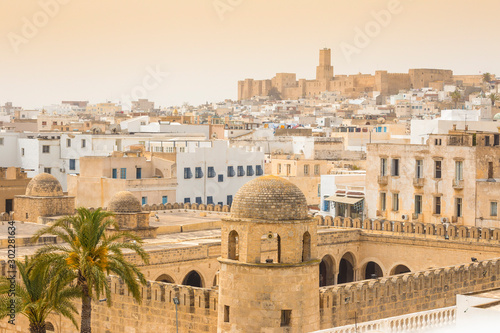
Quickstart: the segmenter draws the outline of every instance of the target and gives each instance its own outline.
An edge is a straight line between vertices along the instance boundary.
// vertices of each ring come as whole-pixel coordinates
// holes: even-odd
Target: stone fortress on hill
[[[356,98],[372,92],[378,92],[384,96],[398,94],[400,90],[419,89],[429,87],[442,90],[445,84],[471,85],[482,83],[482,75],[454,75],[452,70],[436,69],[410,69],[408,73],[389,73],[385,71],[376,71],[374,75],[366,74],[344,75],[334,75],[334,68],[331,63],[331,50],[326,48],[319,51],[319,64],[316,69],[316,80],[297,79],[295,73],[278,73],[271,79],[260,80],[248,79],[238,82],[238,100],[244,100],[260,96],[267,96],[271,88],[276,88],[280,93],[282,99],[296,99],[313,97],[327,91],[336,91],[349,98]]]
[[[274,176],[263,176],[247,182],[236,194],[229,213],[214,205],[178,204],[143,205],[129,192],[119,192],[109,201],[107,209],[115,211],[120,226],[145,237],[144,249],[150,254],[150,264],[140,267],[149,281],[142,289],[142,304],[137,304],[118,277],[109,277],[112,293],[112,307],[100,302],[93,302],[93,333],[126,333],[175,332],[177,324],[181,332],[308,332],[406,314],[443,308],[448,317],[453,313],[457,294],[485,291],[500,287],[500,229],[450,226],[447,230],[441,225],[381,220],[313,217],[309,214],[304,195],[297,186],[282,178]],[[26,195],[17,200],[29,200],[29,207],[18,213],[18,256],[34,254],[35,246],[22,245],[22,235],[27,229],[44,225],[20,222],[28,215],[28,221],[44,223],[67,211],[73,201],[60,191],[60,185],[53,176],[42,174],[31,180]],[[191,231],[185,224],[176,232],[166,232],[166,227],[155,221],[179,219],[179,213],[191,219],[211,216],[217,220],[216,229]],[[77,332],[69,321],[52,315],[48,320],[53,332]],[[0,322],[0,332],[27,332],[27,321],[19,315],[16,328],[4,320]],[[5,243],[0,241],[0,269],[2,276],[7,274]],[[44,212],[32,210],[42,202],[50,206]],[[39,242],[58,243],[57,238],[48,236]],[[130,261],[140,264],[138,256],[126,254]],[[33,220],[34,213],[42,214]],[[471,263],[471,256],[478,259]]]

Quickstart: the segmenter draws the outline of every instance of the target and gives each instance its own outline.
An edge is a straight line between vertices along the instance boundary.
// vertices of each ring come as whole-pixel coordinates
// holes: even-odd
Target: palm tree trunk
[[[38,323],[30,323],[29,330],[30,333],[46,333],[45,324],[41,325]]]
[[[86,282],[82,282],[82,299],[81,322],[81,328],[80,332],[83,333],[91,333],[91,309],[92,311],[91,302],[91,298],[89,294],[89,291],[88,286]]]

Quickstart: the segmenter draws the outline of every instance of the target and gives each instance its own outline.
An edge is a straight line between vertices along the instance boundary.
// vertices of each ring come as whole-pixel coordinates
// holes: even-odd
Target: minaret
[[[298,187],[283,178],[272,176],[264,176],[253,180],[241,187],[234,198],[230,217],[222,220],[221,240],[222,252],[220,259],[218,317],[218,332],[310,332],[320,329],[319,296],[319,262],[317,258],[317,225],[309,216],[305,197]]]
[[[321,50],[320,49],[319,60],[319,66],[317,66],[316,79],[316,80],[323,81],[329,81],[333,79],[333,66],[331,66],[331,49],[325,48]]]

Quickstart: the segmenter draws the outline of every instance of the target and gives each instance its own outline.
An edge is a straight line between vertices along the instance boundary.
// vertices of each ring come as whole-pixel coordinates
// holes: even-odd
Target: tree
[[[458,103],[460,100],[462,96],[459,90],[457,88],[452,94],[451,92],[451,97],[453,101],[455,104],[455,110],[457,107]]]
[[[276,87],[272,87],[269,91],[267,96],[274,100],[281,100],[281,93],[279,91]]]
[[[72,284],[70,280],[61,279],[57,279],[52,288],[47,288],[47,282],[52,275],[48,268],[42,269],[34,270],[32,265],[35,259],[29,259],[26,256],[24,262],[20,261],[16,261],[17,269],[21,278],[22,283],[15,282],[15,295],[11,293],[11,281],[6,277],[0,278],[0,320],[10,315],[10,305],[12,300],[14,303],[14,311],[27,317],[30,323],[29,329],[31,333],[46,333],[46,320],[49,314],[53,313],[61,315],[71,320],[76,327],[79,328],[73,314],[79,314],[73,302],[73,301],[81,296],[81,290]]]
[[[484,73],[483,76],[483,82],[487,83],[491,81],[492,79],[492,75],[488,72],[486,73]]]
[[[497,101],[500,100],[500,96],[497,94],[493,93],[488,96],[488,97],[491,101],[492,105],[492,107],[494,107]]]
[[[81,207],[75,216],[67,216],[56,221],[52,226],[41,229],[33,237],[34,242],[43,235],[55,235],[62,239],[65,245],[45,245],[36,252],[36,267],[51,267],[54,273],[61,277],[75,280],[80,291],[82,300],[80,333],[91,333],[91,302],[93,298],[97,300],[104,294],[109,307],[111,303],[111,289],[107,282],[107,275],[113,273],[122,279],[137,302],[141,303],[140,284],[145,285],[147,281],[137,266],[127,261],[122,251],[126,249],[134,251],[146,265],[149,261],[149,257],[142,247],[142,240],[137,236],[125,231],[120,231],[117,223],[113,218],[114,213],[98,209],[94,211]],[[115,229],[111,233],[109,229]]]

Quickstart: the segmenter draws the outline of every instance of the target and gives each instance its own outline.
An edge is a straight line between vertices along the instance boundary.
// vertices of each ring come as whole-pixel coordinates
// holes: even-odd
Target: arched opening
[[[233,230],[229,233],[228,240],[228,259],[237,260],[239,260],[239,238],[238,233],[234,230]]]
[[[395,275],[407,273],[411,272],[411,271],[407,266],[403,265],[397,265],[391,270],[391,274],[389,275]]]
[[[47,332],[54,332],[55,330],[54,325],[50,322],[45,322],[45,328]]]
[[[383,272],[380,266],[376,263],[372,261],[369,261],[365,266],[365,271],[364,278],[367,279],[374,279],[378,278],[383,277]]]
[[[281,263],[281,240],[280,236],[276,233],[269,232],[271,233],[266,234],[261,237],[261,263]]]
[[[333,285],[335,284],[334,277],[334,270],[335,266],[333,257],[329,255],[325,255],[322,259],[319,269],[319,281],[320,287],[326,286]]]
[[[202,288],[203,286],[203,282],[201,277],[199,273],[193,270],[188,273],[184,279],[182,284],[185,285]]]
[[[354,280],[354,270],[355,264],[354,257],[351,253],[347,252],[349,253],[344,254],[339,264],[338,284],[353,282]]]
[[[306,231],[303,236],[302,258],[302,260],[303,262],[308,261],[311,259],[311,237],[309,233],[309,232]]]
[[[170,275],[166,274],[162,274],[155,280],[159,282],[170,283],[175,283],[173,279]]]
[[[164,178],[164,176],[161,170],[157,168],[155,168],[155,177]]]
[[[218,270],[215,274],[213,281],[213,286],[218,286],[219,271]]]

